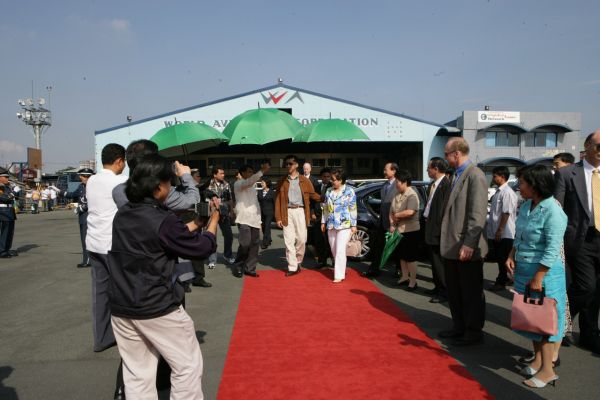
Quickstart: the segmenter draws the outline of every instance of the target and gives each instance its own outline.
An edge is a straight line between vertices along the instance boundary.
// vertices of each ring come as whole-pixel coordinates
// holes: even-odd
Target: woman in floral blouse
[[[356,196],[354,190],[350,187],[346,185],[346,174],[340,169],[331,172],[331,187],[326,191],[321,222],[321,227],[322,231],[327,233],[332,253],[335,261],[334,268],[334,283],[338,283],[343,281],[345,277],[346,265],[346,247],[353,233],[356,233],[357,217],[357,213]]]

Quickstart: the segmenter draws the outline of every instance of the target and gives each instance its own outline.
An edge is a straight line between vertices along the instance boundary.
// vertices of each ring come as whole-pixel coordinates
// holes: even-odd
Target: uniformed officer
[[[17,251],[11,250],[14,232],[16,216],[14,205],[14,200],[15,196],[9,184],[9,174],[7,170],[0,167],[0,258],[10,258],[18,255]]]
[[[78,171],[79,178],[81,182],[77,189],[71,192],[64,191],[64,197],[71,199],[76,199],[78,204],[76,210],[76,214],[78,215],[82,248],[82,253],[83,259],[81,263],[77,264],[77,268],[82,268],[91,267],[89,255],[87,251],[85,242],[87,231],[87,222],[88,210],[86,194],[86,185],[90,176],[94,174],[93,170],[89,168],[83,168]]]

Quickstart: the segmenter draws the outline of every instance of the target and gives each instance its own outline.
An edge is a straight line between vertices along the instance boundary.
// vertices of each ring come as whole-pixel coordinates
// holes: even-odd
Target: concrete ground
[[[82,260],[76,215],[69,211],[56,211],[37,215],[19,215],[13,249],[17,249],[21,256],[10,259],[0,259],[0,400],[55,399],[112,399],[116,370],[119,358],[116,348],[100,353],[92,352],[90,270],[74,267]],[[507,328],[510,317],[510,293],[486,293],[487,309],[486,335],[484,344],[470,348],[447,348],[493,396],[499,399],[593,399],[600,373],[600,358],[574,346],[561,350],[562,365],[556,370],[560,377],[559,386],[533,391],[524,387],[518,374],[516,359],[530,348],[530,343]],[[235,318],[243,280],[233,277],[229,269],[220,263],[214,270],[207,270],[207,280],[213,283],[213,288],[196,288],[186,297],[187,309],[194,320],[205,363],[203,383],[206,398],[215,400]],[[447,304],[431,304],[421,290],[431,287],[431,273],[427,265],[420,264],[419,292],[411,293],[394,287],[394,275],[389,271],[373,282],[394,301],[429,335],[435,338],[438,331],[451,325]],[[273,246],[261,253],[259,269],[285,268],[282,231],[273,230]],[[487,264],[485,277],[490,284],[497,271],[495,264]],[[400,399],[404,377],[399,376],[397,383]],[[360,263],[350,263],[351,267],[364,270],[367,265]],[[260,379],[260,371],[253,371],[248,379]],[[309,268],[316,263],[309,256],[304,265]],[[168,398],[168,393],[161,393],[161,398]],[[373,371],[373,379],[377,379],[377,371]]]

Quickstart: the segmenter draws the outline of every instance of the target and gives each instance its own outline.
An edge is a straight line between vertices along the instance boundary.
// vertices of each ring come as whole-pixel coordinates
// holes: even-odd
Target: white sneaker
[[[234,264],[236,259],[234,258],[236,257],[231,257],[233,258],[225,258],[226,262],[229,264]]]
[[[209,269],[213,269],[215,268],[215,264],[213,263],[209,263],[208,266]]]

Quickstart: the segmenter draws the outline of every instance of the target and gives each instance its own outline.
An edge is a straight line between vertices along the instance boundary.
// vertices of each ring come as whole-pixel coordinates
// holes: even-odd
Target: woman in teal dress
[[[553,197],[554,181],[552,174],[545,166],[535,165],[521,168],[518,172],[520,194],[526,201],[521,205],[516,224],[516,234],[512,250],[506,265],[514,275],[514,289],[523,295],[526,284],[530,285],[532,293],[539,292],[544,288],[546,297],[555,299],[557,303],[558,331],[556,335],[544,336],[530,332],[516,331],[520,334],[532,340],[535,354],[533,361],[521,371],[531,377],[522,383],[533,388],[545,387],[549,383],[555,385],[558,378],[553,369],[554,343],[561,341],[564,335],[565,320],[566,289],[564,264],[560,252],[567,223],[567,218],[560,205]]]

